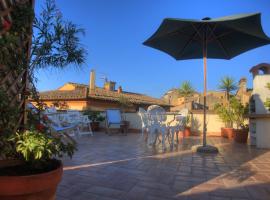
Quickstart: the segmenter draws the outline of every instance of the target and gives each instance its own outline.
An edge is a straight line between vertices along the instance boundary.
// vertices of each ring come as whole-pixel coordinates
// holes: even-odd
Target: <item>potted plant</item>
[[[188,137],[191,136],[191,116],[189,113],[185,119],[184,124],[184,128],[183,135],[184,137]]]
[[[84,110],[84,115],[88,115],[89,120],[91,120],[90,124],[92,131],[99,131],[100,123],[101,121],[102,123],[105,119],[105,117],[101,115],[101,112],[96,111],[86,110],[85,112]]]
[[[18,109],[28,102],[21,101],[19,105],[11,99],[7,91],[6,85],[1,85],[0,107],[0,199],[43,200],[54,199],[57,184],[60,182],[62,174],[62,164],[59,158],[66,154],[72,156],[76,147],[74,143],[70,141],[64,141],[60,134],[56,136],[46,128],[46,123],[40,121],[40,116],[37,114],[28,126],[22,123],[18,124],[22,116],[22,109]],[[62,14],[55,4],[55,0],[46,0],[46,4],[38,17],[35,17],[31,3],[26,3],[31,1],[12,1],[10,12],[11,22],[5,22],[4,26],[0,23],[0,42],[2,51],[0,51],[0,69],[5,66],[10,74],[20,74],[27,69],[26,77],[16,76],[24,85],[28,89],[27,81],[33,85],[31,93],[31,97],[39,97],[35,88],[36,74],[37,69],[43,69],[49,66],[62,69],[70,64],[74,64],[80,66],[85,62],[86,50],[81,46],[79,34],[84,32],[83,29],[77,27],[77,25],[62,18]],[[19,94],[26,96],[30,93],[26,91],[22,93],[18,92],[16,98]],[[29,44],[29,49],[22,47],[22,44]],[[19,129],[16,125],[20,125]]]
[[[233,119],[232,112],[230,108],[230,96],[231,92],[236,90],[237,88],[234,78],[228,76],[224,76],[220,81],[220,83],[218,87],[220,90],[225,92],[226,96],[226,101],[220,104],[217,104],[215,108],[216,111],[222,121],[223,121],[225,125],[226,126],[221,128],[221,136],[226,138],[233,139],[234,135],[233,126]]]
[[[233,128],[233,113],[229,105],[216,104],[215,106],[215,110],[219,117],[222,121],[224,123],[225,127],[221,127],[221,136],[226,138],[233,139],[234,135]]]
[[[248,111],[248,105],[245,105],[245,106],[235,97],[230,100],[230,103],[233,115],[233,120],[235,124],[236,128],[235,130],[234,128],[234,140],[239,143],[247,143],[249,128],[247,124],[245,124],[245,120],[247,119]]]
[[[0,112],[0,128],[1,126],[0,136],[0,199],[26,199],[30,200],[39,199],[41,200],[54,199],[57,186],[61,179],[63,168],[62,164],[59,158],[66,154],[72,156],[76,148],[76,144],[63,140],[60,135],[56,136],[46,129],[46,122],[41,123],[40,118],[38,114],[32,114],[29,121],[28,120],[30,129],[25,131],[14,132],[14,125],[16,122],[18,115],[16,106],[7,106],[9,103],[7,95],[4,92],[0,91]],[[40,124],[43,124],[42,130],[41,128]]]

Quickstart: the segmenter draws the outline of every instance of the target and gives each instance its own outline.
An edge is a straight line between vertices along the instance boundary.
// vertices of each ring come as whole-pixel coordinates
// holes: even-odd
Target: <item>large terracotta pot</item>
[[[58,184],[61,180],[63,169],[62,163],[59,160],[59,167],[52,171],[40,174],[31,175],[27,176],[0,176],[0,199],[3,200],[54,200],[57,187]]]
[[[225,131],[224,130],[223,126],[221,129],[221,137],[227,138],[228,137]]]
[[[191,127],[185,127],[184,132],[183,130],[183,135],[184,137],[188,137],[191,136]]]
[[[238,142],[239,143],[247,143],[248,133],[248,129],[234,129],[235,134],[234,141]]]
[[[222,132],[223,136],[224,137],[225,137],[231,140],[234,138],[234,129],[232,128],[223,128]]]
[[[99,122],[91,122],[90,124],[92,131],[99,131]]]

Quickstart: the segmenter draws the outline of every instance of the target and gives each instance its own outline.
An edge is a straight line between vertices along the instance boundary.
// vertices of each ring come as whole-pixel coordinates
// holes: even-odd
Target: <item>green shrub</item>
[[[65,153],[66,154],[71,158],[76,148],[72,143],[64,143],[61,139],[61,137],[55,137],[48,133],[47,134],[41,133],[35,130],[27,130],[29,131],[25,131],[23,134],[15,133],[17,134],[11,136],[9,140],[15,143],[16,147],[16,151],[19,155],[21,157],[27,162],[44,162],[50,160],[54,158],[62,157]]]
[[[84,115],[88,115],[88,118],[93,122],[101,122],[105,120],[105,117],[101,115],[101,112],[88,110],[86,110],[83,112]]]

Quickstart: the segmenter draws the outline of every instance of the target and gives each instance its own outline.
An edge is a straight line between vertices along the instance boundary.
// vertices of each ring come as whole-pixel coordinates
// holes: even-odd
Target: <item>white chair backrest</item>
[[[146,110],[140,107],[138,112],[138,116],[139,115],[141,119],[142,127],[146,127],[148,124],[148,116]]]
[[[80,121],[83,123],[90,123],[91,122],[87,115],[81,115],[80,117]]]
[[[154,121],[162,122],[166,121],[167,118],[165,109],[160,106],[156,105],[152,105],[148,107],[147,112],[149,114],[149,118]]]
[[[47,114],[52,114],[57,113],[57,111],[55,107],[49,107],[45,109],[44,113]]]
[[[121,114],[120,110],[116,109],[108,109],[106,110],[107,122],[110,123],[117,124],[121,123],[122,119],[121,118]]]
[[[55,114],[50,114],[52,115],[47,115],[47,116],[49,120],[54,126],[61,127],[61,121],[59,119],[59,115]]]

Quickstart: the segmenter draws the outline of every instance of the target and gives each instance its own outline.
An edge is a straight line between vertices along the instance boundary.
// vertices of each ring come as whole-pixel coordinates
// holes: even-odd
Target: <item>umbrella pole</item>
[[[206,41],[204,38],[203,45],[203,55],[204,71],[204,91],[203,95],[204,99],[203,98],[204,103],[203,112],[203,146],[206,146],[206,133],[207,129],[206,124],[206,102],[207,86],[207,46]]]

